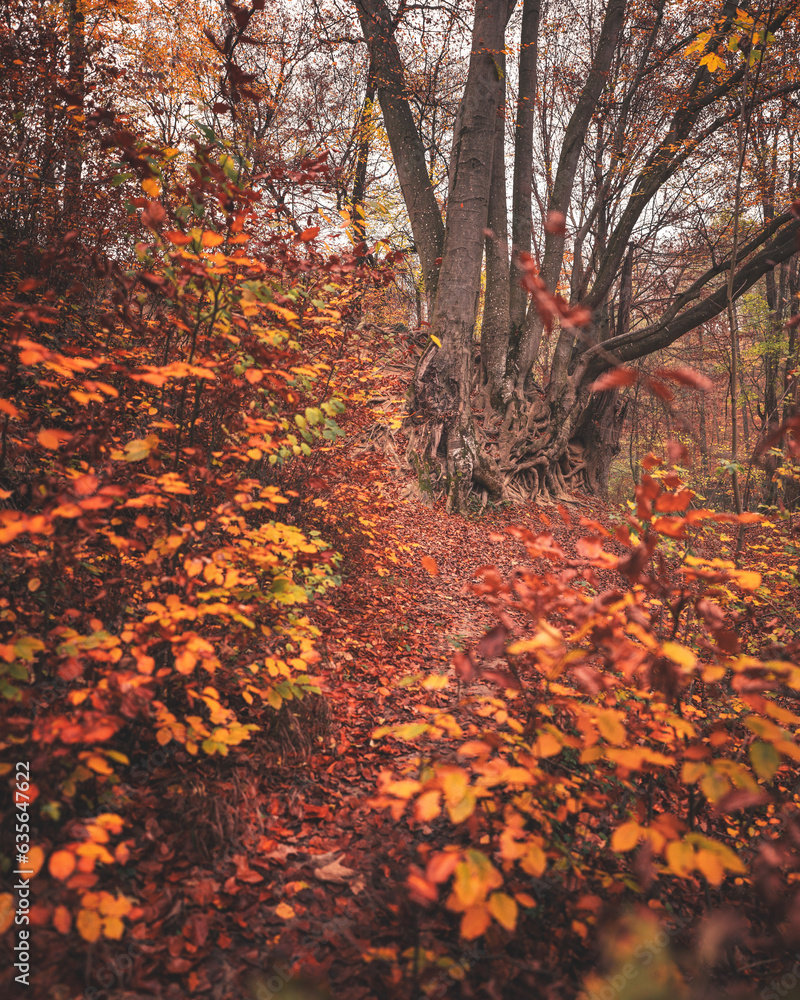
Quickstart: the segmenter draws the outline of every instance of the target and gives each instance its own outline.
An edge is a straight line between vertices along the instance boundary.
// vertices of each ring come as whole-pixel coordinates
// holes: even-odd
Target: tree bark
[[[480,342],[482,369],[490,402],[495,407],[502,406],[502,385],[506,370],[511,320],[509,310],[511,290],[509,259],[506,189],[505,131],[505,55],[500,53],[497,60],[503,76],[502,84],[503,96],[496,120],[488,214],[488,230],[485,245],[486,284]]]
[[[479,0],[476,4],[468,77],[457,121],[458,132],[454,139],[454,165],[447,214],[445,242],[431,329],[441,346],[432,340],[419,362],[413,381],[416,417],[426,421],[432,460],[441,449],[446,463],[448,503],[450,509],[462,508],[471,487],[477,452],[470,411],[472,339],[481,274],[484,234],[487,225],[497,120],[503,93],[500,62],[509,10],[507,0]]]
[[[76,115],[81,115],[85,89],[85,25],[83,12],[78,0],[68,0],[67,9],[68,50],[69,58],[69,86],[71,95],[71,103],[77,106]],[[83,161],[81,145],[83,131],[75,116],[68,116],[66,135],[66,152],[64,177],[63,213],[66,225],[71,225],[79,215]]]
[[[548,214],[566,216],[573,190],[575,176],[587,129],[605,86],[624,21],[626,0],[609,0],[592,66],[566,129],[552,191],[548,203]],[[542,330],[542,322],[536,309],[531,305],[528,309],[520,342],[518,361],[517,389],[521,396],[540,347]],[[563,262],[566,234],[563,228],[549,226],[546,233],[541,275],[548,289],[555,292]],[[552,365],[550,385],[554,388],[563,379],[573,342],[562,333]]]
[[[391,13],[383,0],[357,0],[356,6],[363,33],[369,47],[378,95],[385,126],[422,269],[430,315],[435,300],[439,271],[439,261],[443,254],[444,226],[427,169],[425,148],[420,137],[406,94],[404,71],[395,39]]]
[[[541,0],[524,0],[522,16],[518,98],[515,133],[512,197],[512,252],[510,282],[510,339],[515,354],[524,323],[527,303],[527,294],[522,284],[522,272],[518,266],[518,254],[531,252],[532,242],[533,143],[538,71],[538,44]]]

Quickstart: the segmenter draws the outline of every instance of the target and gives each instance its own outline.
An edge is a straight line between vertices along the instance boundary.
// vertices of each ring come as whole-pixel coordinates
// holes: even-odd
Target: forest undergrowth
[[[420,499],[386,459],[352,449],[340,454],[310,513],[296,515],[331,531],[344,559],[343,584],[312,604],[309,617],[321,634],[316,673],[322,696],[284,705],[269,734],[255,737],[234,756],[197,761],[178,747],[133,758],[127,782],[130,854],[118,883],[138,904],[131,936],[119,942],[102,938],[80,958],[63,935],[37,928],[48,944],[37,973],[48,986],[40,996],[133,997],[514,997],[605,997],[746,996],[792,969],[786,948],[794,914],[779,908],[785,890],[776,883],[796,855],[796,822],[730,766],[715,774],[710,754],[684,752],[684,770],[692,759],[707,767],[695,796],[696,863],[676,855],[659,864],[657,839],[644,840],[644,827],[682,833],[677,784],[642,735],[628,738],[612,705],[602,666],[576,663],[603,742],[617,755],[617,794],[623,799],[639,766],[623,755],[649,754],[650,769],[632,800],[638,820],[628,819],[602,786],[579,788],[579,748],[597,744],[597,736],[562,747],[565,689],[551,680],[551,718],[562,730],[525,723],[521,736],[552,764],[548,789],[558,800],[558,776],[571,787],[560,806],[542,802],[574,835],[559,837],[555,859],[543,841],[500,899],[472,929],[455,893],[443,908],[437,892],[453,873],[499,888],[499,855],[518,859],[523,828],[510,804],[532,780],[518,769],[535,765],[529,754],[511,746],[517,773],[495,772],[485,787],[502,789],[496,809],[462,805],[476,778],[461,769],[488,763],[510,714],[525,719],[514,699],[544,696],[540,683],[519,691],[522,653],[509,673],[505,630],[525,627],[519,608],[509,616],[495,599],[499,580],[520,579],[543,556],[562,573],[596,562],[587,595],[620,595],[626,584],[615,561],[631,551],[615,537],[605,566],[597,564],[599,532],[625,533],[623,512],[584,497],[568,506],[491,507],[474,517],[450,516]],[[794,599],[757,602],[751,577],[737,607],[740,648],[794,660],[796,645],[782,646]],[[743,808],[762,839],[756,892],[730,847],[715,855],[712,834],[741,844]],[[768,748],[755,770],[791,811],[797,794],[797,755],[775,773]],[[724,746],[725,715],[712,719],[708,689],[693,680],[681,716],[700,723],[708,708],[712,746]],[[607,856],[591,865],[604,812],[617,813],[614,866]],[[750,527],[744,573],[765,572],[758,545],[775,528]],[[724,527],[694,550],[711,564],[726,544]],[[499,812],[506,831],[493,865],[488,845]],[[551,609],[554,629],[569,624],[570,599]],[[684,669],[689,647],[674,642],[674,670]],[[705,794],[728,800],[718,810],[701,800]],[[670,684],[665,665],[653,684]],[[732,642],[716,621],[718,641]]]

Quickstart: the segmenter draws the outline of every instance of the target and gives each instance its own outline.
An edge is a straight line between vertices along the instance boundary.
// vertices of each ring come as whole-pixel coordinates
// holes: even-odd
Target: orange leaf
[[[623,824],[615,830],[611,840],[611,847],[613,851],[623,853],[630,851],[636,846],[640,838],[640,828],[638,823],[634,821],[630,821]]]
[[[20,877],[26,879],[33,878],[41,869],[45,859],[44,851],[39,846],[35,846],[30,849],[27,855],[24,865],[19,866],[22,872]]]
[[[14,919],[14,898],[11,893],[2,893],[0,896],[0,936],[4,934],[13,925]]]
[[[71,851],[63,850],[58,850],[52,854],[49,860],[48,867],[50,874],[55,878],[64,881],[71,875],[76,866],[76,860],[75,856]]]
[[[42,429],[37,436],[37,440],[42,447],[52,450],[56,450],[65,442],[71,439],[71,434],[65,431],[53,429]]]
[[[431,577],[435,577],[439,575],[439,570],[436,562],[431,556],[423,556],[421,559],[421,563],[424,569],[428,572]]]
[[[304,242],[308,242],[316,238],[320,231],[320,227],[316,226],[307,228],[300,233],[299,239]]]
[[[428,822],[438,816],[441,811],[441,795],[436,789],[425,793],[420,796],[415,803],[414,811],[415,817],[419,822]]]
[[[533,752],[540,757],[550,757],[561,752],[562,746],[556,738],[550,733],[544,732],[540,733],[533,747]]]
[[[101,937],[102,923],[99,915],[95,910],[81,909],[78,914],[76,922],[77,929],[82,938],[90,943],[96,942]]]
[[[489,910],[484,906],[472,906],[463,913],[460,931],[462,937],[468,940],[472,940],[484,934],[490,924],[491,918]]]
[[[66,935],[70,931],[72,923],[72,918],[70,913],[66,906],[58,905],[54,911],[52,921],[54,926],[61,934]]]
[[[426,875],[427,879],[434,883],[441,883],[447,880],[452,874],[455,869],[458,862],[458,853],[451,851],[447,852],[441,852],[434,854],[429,858],[426,870]]]
[[[211,248],[218,246],[224,242],[224,235],[210,231],[204,231],[202,235],[202,247]]]

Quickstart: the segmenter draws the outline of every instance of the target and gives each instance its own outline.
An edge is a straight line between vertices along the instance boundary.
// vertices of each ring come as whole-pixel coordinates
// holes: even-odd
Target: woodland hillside
[[[693,1000],[800,997],[800,419],[798,335],[800,328],[800,1],[544,0],[410,3],[405,0],[62,0],[7,0],[0,14],[0,940],[2,996],[50,1000],[530,1000]]]

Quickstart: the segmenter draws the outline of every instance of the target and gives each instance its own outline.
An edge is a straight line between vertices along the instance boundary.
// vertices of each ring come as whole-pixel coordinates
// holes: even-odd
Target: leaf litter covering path
[[[339,540],[346,556],[344,585],[310,610],[321,632],[319,672],[328,710],[308,718],[301,715],[283,740],[287,749],[311,731],[313,743],[303,754],[290,749],[281,757],[254,742],[223,762],[207,761],[202,773],[179,750],[148,766],[149,781],[136,789],[131,815],[150,815],[132,851],[128,892],[142,903],[145,912],[129,943],[103,942],[85,973],[93,996],[123,997],[304,998],[404,998],[421,996],[416,963],[424,952],[442,965],[431,994],[439,997],[506,996],[493,985],[492,963],[516,965],[518,974],[529,960],[497,944],[496,953],[458,940],[456,919],[424,913],[405,896],[408,869],[432,843],[433,828],[400,820],[370,806],[381,771],[395,769],[415,754],[415,747],[370,737],[379,725],[417,721],[414,705],[421,695],[396,683],[413,675],[452,673],[453,654],[485,633],[495,622],[483,603],[465,590],[479,565],[493,564],[506,576],[525,557],[521,544],[500,532],[511,522],[549,528],[569,548],[569,529],[558,512],[535,507],[485,512],[480,521],[447,516],[414,500],[400,500],[396,486],[378,478],[373,457],[371,469],[330,488],[331,523],[340,523],[345,506],[359,518],[355,530]],[[445,690],[423,692],[427,700],[458,714],[458,688],[453,683]]]

